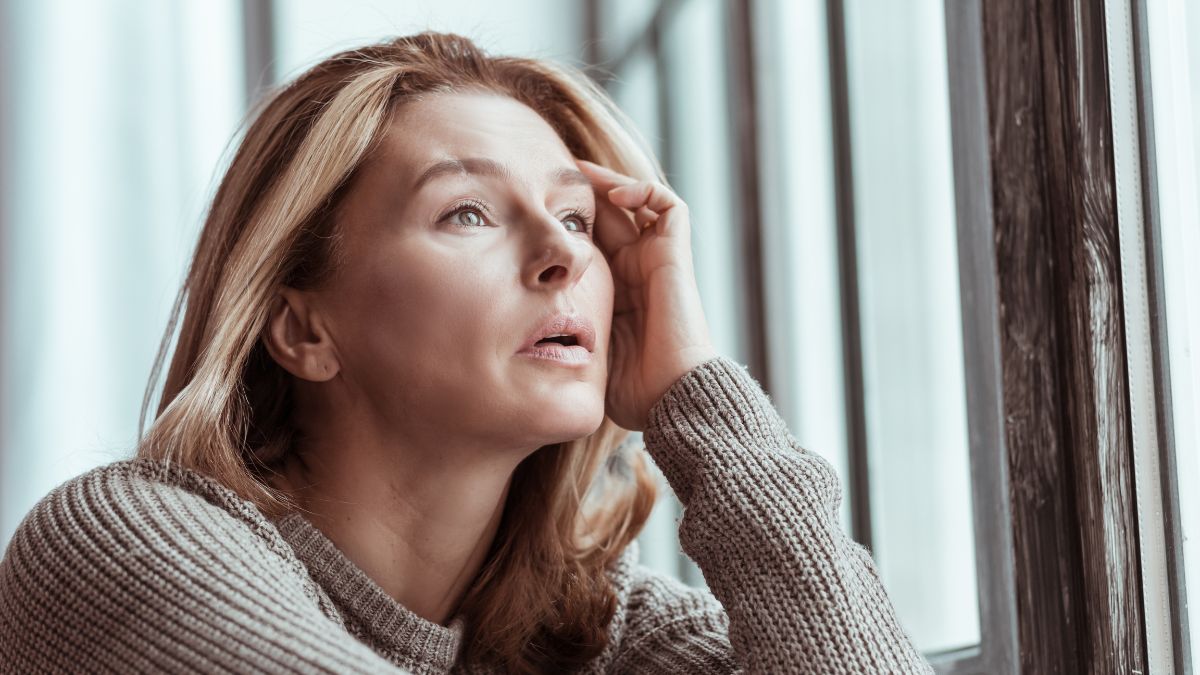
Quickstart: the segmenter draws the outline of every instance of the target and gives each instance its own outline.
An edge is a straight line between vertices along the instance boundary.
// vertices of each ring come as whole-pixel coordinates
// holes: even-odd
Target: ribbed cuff
[[[832,468],[822,457],[799,448],[769,397],[744,366],[724,356],[718,356],[701,364],[677,380],[651,409],[643,436],[647,450],[683,504],[689,504],[692,490],[706,476],[740,476],[742,480],[758,476],[778,478],[781,461],[793,474],[803,464],[810,488],[825,495],[810,495],[822,502],[838,490]]]

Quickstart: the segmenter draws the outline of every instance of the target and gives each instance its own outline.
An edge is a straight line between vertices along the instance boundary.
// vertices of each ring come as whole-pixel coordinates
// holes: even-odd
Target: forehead
[[[531,108],[509,97],[495,93],[437,93],[403,104],[393,116],[382,140],[380,157],[390,168],[406,177],[406,185],[417,179],[419,171],[436,161],[451,158],[474,156],[491,158],[509,167],[516,173],[529,177],[545,175],[548,170],[565,166],[574,167],[570,152],[552,127]]]

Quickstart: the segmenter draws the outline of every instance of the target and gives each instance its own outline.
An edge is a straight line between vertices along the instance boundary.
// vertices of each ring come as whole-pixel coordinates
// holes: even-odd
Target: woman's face
[[[524,449],[577,438],[593,433],[603,420],[614,284],[607,261],[592,238],[596,195],[557,133],[532,109],[510,98],[490,93],[434,94],[397,110],[381,146],[359,172],[337,215],[345,246],[344,267],[317,293],[343,380],[356,406],[384,429],[416,440],[450,433],[485,444]],[[519,353],[546,319],[559,312],[587,319],[594,329],[594,347],[586,364],[569,366]]]

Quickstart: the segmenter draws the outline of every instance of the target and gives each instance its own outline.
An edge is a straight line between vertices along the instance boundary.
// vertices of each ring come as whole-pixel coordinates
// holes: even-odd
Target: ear
[[[272,304],[266,329],[262,337],[268,353],[281,367],[297,377],[314,382],[327,381],[339,373],[340,365],[331,340],[311,295],[286,286],[281,285]]]

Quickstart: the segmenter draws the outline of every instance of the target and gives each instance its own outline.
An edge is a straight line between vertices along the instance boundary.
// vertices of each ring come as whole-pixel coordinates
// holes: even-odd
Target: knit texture
[[[273,520],[214,480],[174,464],[133,459],[100,466],[57,487],[24,518],[0,562],[0,672],[120,671],[458,673],[486,672],[461,661],[463,620],[457,615],[445,627],[423,619],[390,597],[299,512]],[[798,446],[762,388],[740,364],[719,356],[686,373],[653,407],[643,436],[647,450],[685,507],[678,528],[683,551],[698,564],[710,589],[697,589],[639,564],[637,542],[631,543],[608,572],[619,600],[606,648],[581,673],[932,673],[898,622],[869,553],[842,533],[837,517],[841,493],[836,475],[826,460]]]

